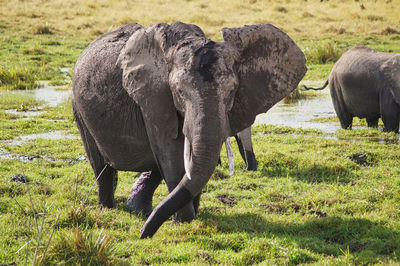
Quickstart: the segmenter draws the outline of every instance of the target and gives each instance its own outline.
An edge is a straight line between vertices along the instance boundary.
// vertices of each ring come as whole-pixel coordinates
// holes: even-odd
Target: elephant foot
[[[127,201],[127,206],[130,211],[147,217],[151,214],[152,210],[152,199],[154,192],[158,185],[161,181],[161,178],[157,172],[152,172],[151,171],[142,173],[138,179],[133,185],[131,190],[130,195]]]
[[[112,208],[115,206],[114,193],[118,182],[117,171],[111,167],[107,165],[106,165],[102,168],[101,172],[100,170],[96,171],[98,190],[98,199],[99,207],[100,209],[105,208]]]
[[[246,149],[245,153],[246,151],[247,170],[252,171],[256,171],[257,169],[257,161],[255,157],[255,155],[253,151],[247,151]]]
[[[101,202],[100,201],[98,205],[99,209],[112,208],[114,208],[115,205],[114,200],[110,200],[110,201]]]
[[[152,201],[150,197],[150,199],[145,195],[142,194],[144,193],[131,193],[127,201],[127,206],[129,210],[130,211],[140,215],[144,215],[142,216],[147,217],[151,214],[152,210]]]
[[[173,221],[176,223],[183,223],[187,222],[188,223],[195,219],[196,218],[196,214],[195,209],[193,203],[193,201],[190,201],[190,202],[183,207],[183,208],[176,212],[173,216]]]

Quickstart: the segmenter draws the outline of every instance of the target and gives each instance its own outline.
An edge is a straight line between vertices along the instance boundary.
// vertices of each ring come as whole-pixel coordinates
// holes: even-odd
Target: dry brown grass
[[[13,20],[13,26],[28,32],[40,25],[50,25],[61,33],[76,34],[90,36],[109,31],[123,24],[130,22],[137,22],[143,25],[147,25],[158,22],[172,22],[177,20],[197,24],[212,38],[220,39],[220,28],[225,27],[231,27],[255,23],[271,23],[285,30],[289,35],[301,37],[319,37],[321,34],[331,36],[338,34],[344,34],[362,36],[373,34],[379,34],[388,27],[395,29],[388,34],[395,34],[400,27],[400,21],[397,16],[400,12],[400,5],[395,1],[385,1],[365,0],[361,3],[353,0],[332,0],[328,2],[317,0],[281,0],[275,1],[271,0],[259,1],[223,0],[219,1],[203,0],[188,0],[184,1],[176,0],[166,1],[156,0],[142,1],[130,0],[122,1],[102,0],[92,1],[86,0],[80,1],[74,0],[70,1],[58,0],[45,1],[41,0],[22,1],[12,0],[0,0],[0,24],[6,24]]]

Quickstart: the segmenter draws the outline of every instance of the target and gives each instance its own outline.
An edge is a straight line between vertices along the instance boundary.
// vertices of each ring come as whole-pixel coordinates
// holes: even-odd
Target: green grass
[[[26,89],[30,89],[34,88],[39,87],[38,81],[37,74],[34,70],[21,67],[17,68],[6,69],[5,67],[0,66],[0,88],[5,90],[10,89],[19,89],[21,90]]]
[[[69,264],[133,264],[137,263],[164,264],[252,264],[261,262],[265,264],[329,264],[400,263],[400,239],[400,205],[398,198],[400,191],[400,156],[397,144],[385,145],[378,143],[370,138],[396,139],[396,135],[370,129],[336,132],[336,140],[319,130],[272,126],[259,126],[253,129],[254,148],[259,165],[257,172],[250,172],[243,170],[245,166],[241,159],[235,143],[236,173],[229,178],[226,154],[222,151],[222,166],[218,166],[212,178],[203,191],[199,217],[190,224],[177,225],[168,220],[152,239],[139,240],[139,230],[144,222],[143,218],[129,213],[125,205],[131,186],[135,179],[135,173],[120,172],[119,183],[116,193],[117,208],[98,210],[96,192],[91,192],[86,206],[77,211],[94,181],[89,162],[72,160],[85,154],[79,139],[52,140],[34,139],[17,146],[2,144],[1,149],[13,154],[37,156],[31,163],[8,159],[0,159],[0,260],[6,263],[22,263],[42,260],[44,264],[64,263]],[[70,101],[53,108],[47,107],[41,116],[27,119],[17,118],[13,120],[27,120],[33,123],[50,118],[60,122],[47,130],[62,130],[74,127],[70,111]],[[166,184],[161,184],[155,193],[154,204],[159,203],[167,194]],[[29,183],[29,194],[27,185],[9,181],[10,177],[17,174],[25,175]],[[351,159],[353,155],[362,152],[366,155],[366,165],[361,165]],[[220,196],[236,202],[230,206],[219,201]],[[30,128],[23,128],[16,135],[31,133]],[[37,230],[33,223],[35,216],[42,230]],[[9,106],[7,101],[1,106]],[[20,102],[14,98],[15,105]],[[46,247],[51,236],[50,245]]]
[[[330,42],[324,43],[318,42],[315,46],[310,49],[305,50],[305,55],[308,63],[317,64],[335,63],[340,57],[342,55],[343,51],[339,49],[337,44],[335,43]]]
[[[97,209],[96,186],[85,206],[81,205],[93,184],[94,178],[89,162],[77,159],[86,155],[79,139],[32,139],[15,146],[6,141],[26,135],[55,131],[78,135],[73,119],[70,100],[56,107],[49,107],[31,97],[0,93],[0,151],[16,156],[29,156],[37,159],[25,162],[14,159],[0,159],[0,264],[42,263],[46,265],[58,264],[119,265],[142,264],[192,264],[199,265],[222,264],[244,265],[260,263],[285,265],[304,264],[324,265],[400,264],[400,159],[398,135],[374,129],[340,130],[331,135],[316,129],[301,129],[268,125],[253,128],[253,144],[259,167],[256,172],[247,172],[233,140],[236,167],[234,176],[229,176],[227,159],[223,150],[222,162],[203,191],[198,219],[189,224],[175,224],[169,219],[152,239],[139,240],[143,218],[129,213],[125,204],[137,173],[120,172],[116,196],[116,209]],[[323,85],[335,61],[343,52],[356,45],[366,45],[377,50],[399,53],[400,7],[395,1],[341,1],[337,0],[279,1],[236,0],[228,1],[157,1],[82,1],[78,4],[66,1],[0,1],[0,43],[0,90],[27,89],[37,87],[39,80],[47,80],[56,85],[70,84],[74,63],[85,47],[98,36],[119,26],[134,21],[145,26],[157,22],[172,22],[178,20],[199,25],[210,38],[221,41],[220,28],[257,23],[271,23],[286,31],[306,54],[308,71],[301,84],[317,83]],[[29,109],[42,108],[42,113],[35,117],[5,113],[6,109],[20,109],[22,105]],[[153,205],[157,204],[168,194],[164,182],[155,193]],[[318,96],[315,92],[297,90],[287,100]],[[29,186],[9,180],[17,173],[26,176]],[[339,123],[336,117],[312,119],[313,121]],[[366,126],[364,120],[354,119],[353,126]],[[354,159],[359,153],[366,157],[363,164]],[[221,198],[229,199],[232,204],[222,203]],[[70,69],[66,74],[61,72],[61,67]]]
[[[368,45],[379,50],[399,52],[400,48],[398,44],[400,28],[400,23],[396,14],[400,13],[400,7],[393,1],[378,2],[371,0],[363,1],[364,10],[358,1],[319,1],[315,0],[305,1],[296,0],[292,1],[255,1],[225,0],[216,2],[208,0],[202,1],[162,1],[154,0],[134,3],[103,0],[98,2],[82,1],[79,5],[59,0],[51,0],[44,5],[38,0],[28,1],[3,1],[0,16],[0,51],[1,73],[6,73],[6,78],[0,76],[0,90],[35,88],[37,80],[49,80],[57,84],[69,83],[59,70],[65,67],[72,68],[82,50],[92,41],[102,34],[130,22],[137,22],[145,26],[159,22],[182,21],[199,25],[209,37],[217,41],[221,40],[220,30],[224,27],[237,27],[245,24],[272,23],[288,33],[299,45],[306,54],[309,66],[318,62],[333,62],[340,53],[355,45]],[[325,72],[316,79],[325,79],[328,73]],[[15,80],[15,76],[22,77]]]

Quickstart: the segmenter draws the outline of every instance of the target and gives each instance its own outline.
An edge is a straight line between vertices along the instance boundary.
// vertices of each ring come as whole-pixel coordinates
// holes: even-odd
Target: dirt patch
[[[237,203],[233,197],[232,196],[228,196],[224,194],[220,195],[217,195],[216,198],[224,204],[231,206],[236,205]]]
[[[349,250],[352,252],[359,252],[363,250],[368,246],[369,246],[370,243],[368,241],[363,243],[356,242],[349,245]]]
[[[27,183],[27,181],[26,177],[20,174],[19,174],[12,176],[10,179],[11,181],[19,183]]]
[[[285,205],[277,203],[271,203],[273,204],[262,205],[262,207],[266,209],[268,212],[275,213],[285,213],[291,210],[296,213],[300,212],[301,208],[301,206],[297,204],[293,203],[294,204]],[[327,214],[324,212],[314,210],[310,209],[312,208],[310,205],[307,207],[309,211],[301,211],[301,215],[306,215],[306,214],[310,215],[314,215],[318,217],[327,217]]]
[[[349,155],[350,160],[351,160],[356,163],[362,166],[368,166],[369,164],[367,160],[368,160],[368,157],[366,153],[365,152],[361,152],[359,153],[354,154],[350,156]]]
[[[320,217],[327,217],[327,214],[325,212],[315,211],[313,210],[307,213],[313,215]]]

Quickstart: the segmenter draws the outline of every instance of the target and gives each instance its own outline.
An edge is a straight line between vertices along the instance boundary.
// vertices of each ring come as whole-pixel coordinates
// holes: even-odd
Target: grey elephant
[[[148,176],[137,187],[135,201],[136,211],[150,214],[141,230],[141,238],[151,237],[168,218],[175,214],[175,220],[181,222],[194,219],[198,209],[200,193],[215,169],[222,145],[226,138],[234,135],[252,124],[257,114],[265,112],[294,89],[306,72],[305,59],[303,53],[287,35],[272,25],[254,25],[222,29],[223,42],[215,42],[207,38],[201,29],[194,25],[177,22],[170,25],[162,23],[144,27],[134,23],[123,26],[98,38],[85,49],[77,61],[74,74],[72,103],[74,116],[87,154],[97,180],[99,206],[114,207],[114,192],[117,181],[117,170],[146,172]],[[162,178],[165,182],[170,193],[151,211],[152,194]]]
[[[366,118],[369,127],[377,127],[379,118],[382,118],[384,125],[384,130],[397,132],[399,131],[400,111],[400,54],[396,54],[383,52],[379,52],[367,47],[359,46],[361,47],[355,47],[343,54],[333,67],[328,80],[322,88],[304,88],[318,90],[323,89],[329,84],[332,101],[337,115],[343,129],[351,129],[353,117]]]

